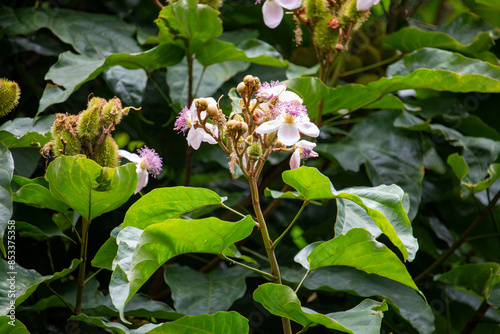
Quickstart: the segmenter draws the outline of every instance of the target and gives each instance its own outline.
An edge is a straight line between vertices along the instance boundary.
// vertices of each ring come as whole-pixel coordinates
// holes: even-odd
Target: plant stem
[[[293,226],[302,212],[309,203],[309,201],[307,200],[305,200],[302,205],[298,212],[292,221],[288,226],[284,232],[275,240],[272,246],[273,251],[275,249],[277,245],[281,240]]]
[[[223,203],[221,203],[221,206],[226,209],[240,216],[241,217],[245,218],[246,216],[243,214],[226,205]]]
[[[187,107],[190,107],[193,100],[193,62],[194,60],[192,55],[189,55],[189,46],[188,48],[187,56],[188,68],[188,88]],[[185,172],[185,180],[184,185],[189,187],[190,183],[192,165],[192,158],[193,150],[188,144],[186,148]]]
[[[245,268],[260,274],[267,277],[271,279],[274,279],[274,276],[264,271],[252,267],[236,261],[230,258],[223,254],[219,254],[220,257],[229,262],[233,264],[238,265]]]
[[[260,259],[266,261],[268,261],[268,259],[264,256],[257,252],[244,246],[242,246],[241,249],[241,251],[243,251],[255,256]]]
[[[281,279],[279,268],[272,244],[267,227],[260,205],[259,195],[257,183],[257,176],[260,174],[257,174],[248,179],[251,189],[252,202],[256,217],[259,224],[259,229],[261,233],[263,241],[268,258],[271,268],[271,273],[273,277],[273,282],[278,284],[282,284]],[[282,318],[283,329],[285,334],[292,334],[290,319],[283,317]]]
[[[47,288],[51,290],[56,296],[57,297],[72,311],[70,312],[74,312],[75,311],[72,305],[67,302],[61,295],[54,290],[52,288],[49,283],[46,283]]]
[[[75,314],[81,313],[82,304],[83,298],[83,292],[85,284],[85,274],[87,254],[88,238],[88,230],[90,225],[90,221],[82,217],[82,237],[81,250],[80,257],[82,260],[79,267],[79,271],[77,289],[77,294],[75,310]]]
[[[446,259],[454,253],[456,249],[460,247],[467,239],[469,235],[477,226],[488,214],[494,207],[500,198],[500,192],[498,192],[493,199],[485,209],[476,218],[461,235],[448,250],[444,253],[433,263],[414,279],[415,283],[416,282],[427,276],[429,274],[438,266],[443,263]]]
[[[489,305],[485,299],[480,306],[469,320],[462,331],[461,330],[461,334],[467,334],[472,333],[478,324],[485,315],[491,306],[490,303]]]
[[[306,274],[303,277],[299,283],[295,290],[296,295],[298,291],[299,290],[303,283],[310,273],[310,270],[307,270]]]

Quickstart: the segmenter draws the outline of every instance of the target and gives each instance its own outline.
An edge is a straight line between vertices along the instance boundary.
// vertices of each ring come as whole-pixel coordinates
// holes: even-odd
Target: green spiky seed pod
[[[327,4],[327,0],[303,0],[303,4],[306,9],[306,16],[309,20],[316,21],[322,17],[324,17],[328,10]]]
[[[331,21],[337,18],[328,16],[319,20],[315,28],[314,33],[314,37],[316,45],[320,47],[330,47],[334,46],[338,43],[339,37],[339,30],[331,28],[332,26]]]
[[[113,168],[119,165],[120,159],[118,155],[118,146],[114,139],[110,136],[107,136],[102,146],[99,151],[96,155],[95,160],[100,166]]]
[[[255,158],[257,158],[261,156],[262,154],[262,147],[260,143],[259,142],[255,142],[249,147],[247,151],[250,157]]]
[[[21,91],[20,90],[19,86],[16,82],[12,81],[2,78],[0,81],[0,117],[4,116],[11,112],[17,105],[19,101]]]
[[[99,112],[95,107],[87,109],[80,113],[78,122],[77,123],[76,131],[79,138],[89,140],[96,137],[99,132]]]
[[[116,124],[120,123],[121,119],[124,114],[122,111],[122,105],[121,100],[116,97],[113,98],[103,106],[101,114],[101,126],[106,127],[110,125],[114,120]],[[128,109],[127,112],[128,114]]]
[[[62,155],[70,156],[80,154],[81,152],[81,143],[79,139],[69,130],[63,130],[55,135],[53,133],[53,140],[54,138],[52,149],[55,157],[58,157]]]
[[[223,4],[223,0],[199,0],[198,2],[202,4],[208,5],[209,6],[215,9],[219,9]]]
[[[95,108],[99,111],[97,112],[101,112],[102,107],[107,103],[106,99],[98,97],[94,97],[88,102],[87,109]]]

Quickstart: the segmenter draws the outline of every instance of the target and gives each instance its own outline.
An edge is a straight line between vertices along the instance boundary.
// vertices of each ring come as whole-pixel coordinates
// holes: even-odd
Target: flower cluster
[[[147,185],[148,181],[148,174],[151,174],[155,179],[157,175],[159,175],[162,169],[162,158],[156,153],[154,149],[151,149],[146,146],[136,151],[140,154],[139,155],[131,153],[127,151],[123,150],[118,150],[118,155],[136,164],[136,170],[138,177],[138,182],[134,194],[137,194],[141,189]]]
[[[315,144],[301,139],[302,136],[317,137],[320,132],[319,128],[311,122],[302,99],[295,93],[287,90],[286,84],[275,81],[261,83],[259,78],[247,75],[236,89],[241,98],[233,98],[233,105],[238,105],[229,118],[223,114],[215,100],[211,97],[194,100],[190,107],[185,107],[180,113],[176,120],[174,129],[187,136],[188,145],[195,149],[199,148],[202,142],[219,145],[230,157],[229,168],[234,173],[234,165],[238,165],[246,176],[250,177],[261,171],[263,164],[272,152],[283,151],[293,153],[290,162],[290,168],[298,168],[301,160],[305,160],[310,157],[318,157],[317,153],[313,151]]]

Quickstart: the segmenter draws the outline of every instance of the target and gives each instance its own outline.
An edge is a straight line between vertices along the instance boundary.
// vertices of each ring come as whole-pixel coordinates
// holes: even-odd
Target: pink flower
[[[141,189],[147,185],[148,181],[148,174],[151,174],[155,179],[157,175],[159,175],[162,169],[162,158],[156,153],[154,149],[149,149],[146,145],[142,148],[137,150],[139,155],[128,152],[124,150],[118,150],[118,155],[136,164],[136,170],[138,177],[138,181],[136,189],[134,194],[137,194]]]
[[[295,169],[300,167],[300,161],[301,159],[305,161],[307,158],[312,157],[318,157],[318,153],[313,151],[314,147],[315,149],[316,144],[308,141],[302,140],[298,142],[294,145],[295,149],[291,157],[290,162],[290,167],[291,169]]]
[[[296,93],[286,90],[286,84],[282,83],[278,81],[270,81],[272,83],[264,82],[261,87],[257,92],[257,99],[261,102],[266,103],[272,100],[272,99],[276,99],[281,102],[285,102],[296,101],[302,105],[303,101]]]
[[[283,8],[290,10],[299,8],[302,4],[302,0],[266,0],[262,8],[264,22],[267,27],[274,29],[279,25],[282,20],[283,16]],[[256,3],[257,4],[261,2],[261,0],[257,0]]]
[[[187,138],[188,144],[196,150],[199,148],[202,142],[206,142],[210,144],[216,144],[217,142],[213,137],[202,128],[199,122],[197,110],[193,102],[188,110],[188,107],[183,108],[174,125],[174,129],[185,134],[188,130]],[[205,127],[215,135],[217,132],[217,127],[212,124],[206,123]],[[212,105],[217,106],[217,102],[212,98],[206,98],[209,106]],[[206,114],[206,111],[201,112],[201,117],[204,118]]]
[[[288,146],[294,145],[296,143],[300,140],[300,133],[312,137],[317,137],[319,134],[319,128],[314,123],[310,122],[305,106],[302,105],[296,101],[292,101],[288,102],[280,102],[275,106],[273,110],[277,115],[276,119],[263,123],[256,129],[256,133],[261,134],[267,134],[277,132],[278,140],[282,143]]]
[[[364,11],[368,10],[374,5],[378,4],[381,1],[379,0],[357,0],[356,7],[357,11]]]

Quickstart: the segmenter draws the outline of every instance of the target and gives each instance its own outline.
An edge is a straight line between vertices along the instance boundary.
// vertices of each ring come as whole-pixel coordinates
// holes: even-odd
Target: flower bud
[[[100,166],[113,168],[119,165],[120,158],[118,154],[118,146],[115,141],[112,137],[108,135],[105,140],[99,151],[96,155],[95,160]]]
[[[244,82],[240,82],[237,87],[237,91],[240,96],[244,96],[247,92],[247,88]]]
[[[18,83],[5,79],[0,79],[0,118],[6,115],[14,109],[18,104],[21,92]]]
[[[209,105],[206,111],[207,111],[207,115],[211,118],[215,117],[219,114],[219,110],[216,106],[212,105]]]
[[[238,124],[238,128],[237,130],[240,135],[242,135],[248,132],[248,127],[247,123],[243,122],[239,122]]]
[[[99,113],[95,106],[84,111],[80,114],[78,119],[76,128],[76,132],[79,138],[89,140],[97,136],[99,132]]]
[[[264,114],[262,110],[258,109],[255,109],[253,113],[253,119],[256,124],[261,124],[263,122],[263,118]]]
[[[194,101],[195,107],[200,109],[202,110],[206,110],[208,106],[208,101],[204,98],[200,98],[195,100]]]
[[[255,142],[249,147],[247,151],[250,157],[255,158],[257,158],[261,156],[262,154],[262,147],[260,143],[259,142]]]
[[[244,84],[248,86],[253,87],[254,79],[255,78],[251,75],[246,75],[243,80]]]

